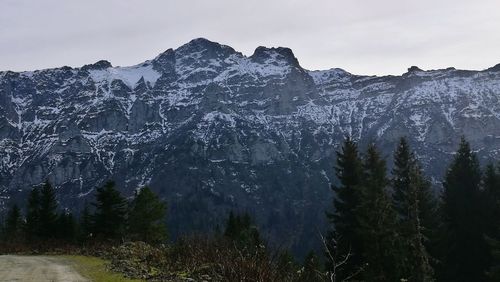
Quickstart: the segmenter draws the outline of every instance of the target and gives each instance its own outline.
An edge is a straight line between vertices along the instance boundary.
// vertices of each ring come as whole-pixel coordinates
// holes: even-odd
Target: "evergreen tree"
[[[260,235],[256,226],[254,225],[250,216],[248,213],[241,215],[235,215],[231,212],[227,221],[224,236],[229,239],[233,241],[241,247],[248,249],[253,249],[262,245],[262,241]]]
[[[93,231],[95,232],[96,236],[102,239],[119,239],[124,235],[125,227],[125,221],[127,202],[121,195],[119,191],[115,189],[115,184],[113,181],[109,181],[102,187],[97,188],[96,195],[96,202],[93,204],[95,208],[95,212],[92,218]]]
[[[157,195],[152,192],[149,187],[143,187],[136,195],[131,205],[131,208],[129,214],[129,234],[134,240],[138,240],[150,243],[157,243],[164,242],[167,238],[167,233],[165,220],[166,212],[166,204],[159,199]]]
[[[9,211],[8,211],[5,223],[4,232],[4,236],[5,240],[10,242],[15,241],[19,241],[22,237],[23,221],[20,209],[19,208],[15,203]]]
[[[334,269],[339,280],[343,279],[359,272],[363,265],[361,241],[356,230],[359,229],[359,219],[357,214],[361,201],[360,183],[363,176],[363,169],[356,142],[348,137],[344,140],[341,150],[337,152],[337,162],[335,170],[339,183],[338,185],[332,185],[332,189],[335,194],[333,204],[335,209],[334,213],[327,213],[328,218],[333,227],[327,236],[326,242],[329,255],[327,256],[326,267],[327,271],[333,271]],[[349,255],[348,262],[337,268],[335,260],[342,261]]]
[[[492,164],[488,164],[485,169],[483,177],[483,196],[484,208],[486,224],[486,231],[488,235],[492,237],[496,237],[500,236],[497,224],[500,217],[500,175],[498,172],[496,167]]]
[[[431,281],[433,276],[433,271],[430,263],[429,254],[424,244],[426,238],[424,232],[436,227],[432,226],[423,226],[426,222],[422,220],[422,208],[433,208],[430,198],[430,184],[424,177],[422,172],[405,138],[401,138],[394,157],[394,164],[392,184],[393,186],[393,202],[398,218],[398,230],[402,251],[402,276],[409,281]],[[423,205],[422,201],[428,201]]]
[[[0,218],[0,241],[4,240],[5,236],[5,217],[4,213],[0,213],[1,217]]]
[[[56,230],[56,234],[58,238],[64,241],[68,242],[72,242],[75,240],[76,236],[76,223],[74,218],[72,214],[68,212],[63,212],[59,214],[56,225],[57,226]]]
[[[487,281],[500,281],[500,235],[499,237],[500,231],[500,218],[496,218],[495,220],[497,224],[495,225],[496,227],[495,233],[491,236],[484,236],[489,250],[490,259],[489,266],[486,272]],[[499,207],[500,206],[500,202],[498,202]]]
[[[37,238],[40,234],[40,194],[38,188],[34,187],[30,193],[28,199],[26,210],[26,233],[28,240],[32,240]]]
[[[84,207],[80,215],[79,228],[79,239],[80,241],[84,241],[88,240],[91,236],[92,230],[92,217],[90,213],[89,207],[87,202],[85,202]]]
[[[486,274],[488,281],[500,281],[500,238],[498,237],[494,238],[486,236],[486,240],[490,251],[490,255],[491,261],[487,270]],[[500,219],[496,219],[499,224],[497,224],[497,231],[500,232]]]
[[[40,196],[39,219],[39,236],[43,239],[48,239],[53,238],[55,232],[57,221],[57,203],[55,195],[55,191],[51,184],[47,180],[42,187],[40,191]]]
[[[490,266],[487,272],[488,281],[500,281],[500,174],[497,169],[493,164],[490,164],[486,167],[483,179],[484,191],[484,198],[486,213],[485,217],[486,221],[486,239],[490,252],[490,261],[488,265]]]
[[[488,249],[485,241],[480,192],[481,171],[475,154],[471,151],[469,143],[462,137],[459,148],[450,167],[447,172],[444,183],[443,205],[444,223],[445,230],[443,241],[444,245],[442,281],[485,281],[485,273],[488,267]]]
[[[491,163],[486,166],[483,177],[483,182],[485,193],[488,197],[490,197],[493,201],[496,200],[500,199],[500,175],[497,168],[494,164]]]
[[[232,210],[230,213],[227,221],[226,224],[224,235],[225,236],[229,238],[235,238],[238,231],[237,230],[237,225],[236,218]]]
[[[439,202],[432,190],[431,184],[428,180],[423,180],[419,189],[418,200],[420,211],[419,209],[421,227],[421,231],[424,241],[423,240],[424,246],[428,253],[429,262],[434,271],[434,277],[436,268],[439,264],[439,247],[440,233],[442,224],[441,215],[439,211]]]
[[[407,195],[410,194],[409,188],[411,180],[410,177],[410,172],[416,165],[413,154],[410,149],[408,142],[405,138],[401,138],[395,153],[394,156],[394,167],[392,171],[393,179],[392,178],[393,194],[393,201],[395,209],[399,217],[406,219],[409,217],[409,205],[410,197]]]
[[[399,281],[401,277],[401,261],[402,259],[400,241],[397,235],[396,230],[397,219],[390,199],[387,190],[389,183],[386,173],[386,163],[380,156],[374,144],[368,147],[366,156],[363,163],[364,173],[362,184],[362,200],[359,210],[359,217],[360,225],[357,231],[363,243],[363,255],[367,265],[363,273],[365,280],[374,281]]]

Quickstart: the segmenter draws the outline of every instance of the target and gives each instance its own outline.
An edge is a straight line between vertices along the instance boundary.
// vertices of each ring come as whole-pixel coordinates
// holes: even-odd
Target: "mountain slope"
[[[484,71],[445,70],[423,71],[414,66],[401,76],[356,76],[340,69],[309,71],[302,68],[290,49],[258,47],[249,58],[229,47],[203,39],[196,39],[175,50],[169,49],[154,59],[132,67],[113,67],[106,60],[79,68],[66,67],[29,72],[0,72],[0,167],[2,199],[10,197],[21,199],[32,185],[39,184],[47,178],[57,186],[59,197],[63,206],[79,208],[96,187],[111,177],[128,196],[138,187],[149,184],[169,202],[171,230],[175,235],[192,229],[203,230],[216,225],[229,209],[244,209],[256,214],[268,237],[274,239],[293,230],[289,245],[298,246],[311,238],[324,220],[324,208],[330,204],[329,182],[333,181],[334,152],[344,135],[351,135],[364,143],[375,140],[389,157],[399,136],[408,136],[430,176],[440,178],[462,134],[468,138],[484,160],[498,157],[500,146],[500,72],[497,66]]]

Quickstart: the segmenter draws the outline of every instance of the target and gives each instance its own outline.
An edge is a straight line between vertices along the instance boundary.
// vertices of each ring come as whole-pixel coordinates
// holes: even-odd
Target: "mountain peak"
[[[109,61],[105,60],[99,60],[99,61],[93,64],[88,64],[83,66],[82,69],[83,70],[97,70],[106,69],[112,67],[112,65]]]
[[[204,38],[196,38],[185,44],[176,49],[174,53],[182,55],[195,53],[200,52],[206,53],[211,56],[215,55],[218,56],[225,56],[237,52],[233,48]]]
[[[261,62],[267,61],[269,59],[283,59],[288,62],[298,67],[300,66],[298,61],[293,52],[290,48],[282,47],[274,47],[270,48],[262,46],[258,46],[250,58],[256,61]]]
[[[198,37],[200,38],[195,38],[183,45],[212,45],[217,44],[215,45],[220,45],[219,43],[212,41],[202,37]]]

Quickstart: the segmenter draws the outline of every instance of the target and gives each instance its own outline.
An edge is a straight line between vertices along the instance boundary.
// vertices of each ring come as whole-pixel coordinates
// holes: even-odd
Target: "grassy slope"
[[[94,257],[82,256],[67,255],[62,257],[69,261],[74,268],[83,276],[93,281],[98,282],[113,282],[117,281],[126,282],[139,282],[144,280],[137,280],[129,279],[124,277],[120,274],[112,272],[107,269],[105,265],[106,261],[102,259]]]

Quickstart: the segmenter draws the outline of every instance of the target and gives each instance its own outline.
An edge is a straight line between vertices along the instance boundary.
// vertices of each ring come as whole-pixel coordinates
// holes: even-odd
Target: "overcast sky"
[[[464,69],[483,69],[500,63],[500,0],[300,0],[88,0],[0,0],[0,70],[30,70],[67,65],[77,67],[105,58],[116,66],[133,65],[154,57],[168,48],[175,48],[197,37],[202,37],[228,45],[247,55],[251,55],[257,46],[283,46],[292,48],[301,65],[308,69],[324,69],[339,67],[356,74],[402,74],[410,65],[416,65],[424,69],[434,69],[452,66]]]

